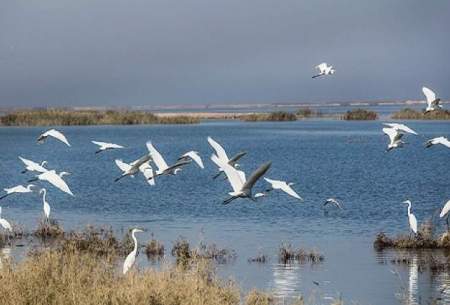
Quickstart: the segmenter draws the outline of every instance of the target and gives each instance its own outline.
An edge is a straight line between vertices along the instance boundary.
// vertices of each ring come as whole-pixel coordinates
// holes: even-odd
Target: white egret
[[[410,229],[415,234],[417,234],[418,229],[418,225],[417,220],[414,214],[412,213],[411,212],[411,208],[412,204],[410,200],[405,200],[407,201],[402,202],[408,204],[408,208],[407,210]]]
[[[335,70],[332,65],[328,66],[329,65],[325,62],[324,62],[314,67],[318,70],[319,73],[318,74],[313,76],[312,78],[316,78],[320,76],[327,75],[331,75],[335,73]]]
[[[22,171],[22,173],[26,173],[27,171],[34,172],[38,172],[42,173],[47,171],[47,169],[43,167],[46,163],[47,165],[47,161],[42,161],[41,164],[39,164],[33,161],[20,157],[22,156],[17,157],[26,165],[25,170]]]
[[[181,160],[170,166],[168,165],[162,156],[156,149],[150,141],[146,143],[146,144],[149,151],[152,159],[158,169],[156,171],[154,176],[167,175],[174,175],[178,173],[178,171],[180,171],[183,166],[188,164],[192,161]]]
[[[442,136],[440,137],[433,138],[429,140],[425,143],[426,148],[428,148],[434,145],[441,144],[449,148],[450,148],[450,141],[446,138]]]
[[[204,169],[204,166],[202,160],[197,151],[189,151],[178,158],[178,161],[182,161],[193,160],[200,168]]]
[[[118,167],[122,170],[124,176],[128,175],[132,177],[139,171],[143,174],[147,181],[150,185],[155,185],[155,181],[156,180],[152,179],[154,175],[153,170],[151,166],[148,161],[145,162],[141,164],[138,168],[138,170],[132,168],[141,160],[139,159],[129,164],[126,163],[119,159],[116,159],[115,162]]]
[[[45,188],[42,188],[39,193],[44,195],[43,196],[42,201],[43,199],[43,209],[46,220],[47,221],[51,220],[50,219],[50,206],[46,199],[47,192]]]
[[[12,232],[12,227],[11,225],[6,219],[2,218],[2,208],[0,205],[0,225],[6,230]]]
[[[442,218],[446,217],[447,229],[448,231],[449,229],[449,220],[450,212],[450,200],[448,200],[442,209],[440,213],[440,218]]]
[[[328,198],[323,205],[324,206],[325,206],[329,204],[333,205],[340,209],[342,209],[342,206],[341,205],[336,199],[332,198]]]
[[[303,200],[292,188],[291,186],[295,184],[291,182],[289,183],[288,183],[284,181],[276,180],[274,180],[264,177],[264,180],[271,184],[271,189],[267,189],[266,192],[269,192],[276,189],[284,191],[284,192],[293,197],[300,200]]]
[[[70,144],[64,135],[60,132],[54,129],[50,129],[52,130],[49,130],[40,135],[37,140],[38,143],[44,143],[46,139],[50,136],[55,138],[64,143],[68,146],[70,147],[71,146]]]
[[[115,183],[116,182],[123,178],[123,177],[136,175],[140,169],[143,164],[147,163],[152,159],[150,155],[151,154],[147,154],[130,164],[127,164],[123,162],[123,161],[119,159],[115,160],[116,165],[120,168],[123,172],[121,176],[115,179]]]
[[[131,234],[134,241],[134,247],[133,251],[129,253],[129,254],[126,258],[123,265],[123,274],[126,274],[129,270],[134,264],[136,259],[138,243],[134,233],[143,232],[142,230],[135,228],[134,227]]]
[[[422,90],[426,98],[427,106],[425,112],[426,113],[436,110],[436,108],[434,107],[442,108],[442,105],[438,104],[440,103],[440,98],[436,98],[436,94],[430,89],[426,87],[423,87]]]
[[[397,123],[385,123],[383,124],[392,128],[397,131],[409,133],[416,135],[417,135],[417,132],[416,132],[407,126],[403,124]]]
[[[389,151],[395,148],[397,148],[401,147],[406,143],[402,141],[401,138],[402,138],[404,134],[399,131],[394,129],[395,128],[384,128],[382,129],[385,134],[389,136],[390,142],[386,151]]]
[[[237,162],[239,159],[246,155],[246,152],[240,152],[234,156],[230,159],[228,157],[225,151],[221,145],[213,139],[209,137],[207,138],[208,142],[215,151],[218,158],[222,162],[228,163],[230,165],[236,168],[239,168],[239,164]],[[219,173],[214,176],[213,179],[215,179],[219,177],[223,172],[223,171],[220,167],[219,169]]]
[[[70,173],[64,171],[59,173],[58,175],[55,170],[51,170],[36,176],[37,177],[28,181],[31,182],[38,180],[42,181],[46,181],[62,191],[72,196],[74,196],[70,189],[66,183],[62,178],[62,177],[66,175],[70,175]]]
[[[125,147],[117,144],[116,144],[104,142],[94,141],[90,141],[94,144],[98,145],[99,147],[99,148],[95,153],[97,154],[103,151],[115,149],[121,149]]]
[[[230,184],[233,189],[233,192],[230,192],[231,197],[225,200],[222,204],[227,204],[235,199],[240,198],[248,198],[254,200],[252,196],[252,188],[259,178],[264,175],[271,166],[271,162],[265,163],[252,173],[248,180],[246,180],[245,175],[242,171],[239,171],[229,164],[222,161],[217,156],[213,154],[210,159],[219,167],[222,168],[226,175]]]
[[[4,188],[4,190],[6,193],[6,194],[0,197],[0,200],[12,194],[17,193],[28,193],[33,192],[32,188],[36,186],[34,184],[30,184],[25,187],[23,185],[19,185],[9,188]]]

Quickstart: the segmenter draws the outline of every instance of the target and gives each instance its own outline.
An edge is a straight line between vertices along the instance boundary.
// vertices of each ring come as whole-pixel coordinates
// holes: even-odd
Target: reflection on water
[[[417,256],[414,256],[411,261],[410,266],[409,264],[408,291],[408,304],[410,305],[414,305],[418,304],[419,288],[418,282],[419,274],[419,269],[418,260]]]
[[[273,281],[270,286],[271,289],[276,297],[285,298],[291,297],[296,294],[298,294],[299,289],[301,286],[301,279],[300,266],[296,264],[273,264]]]

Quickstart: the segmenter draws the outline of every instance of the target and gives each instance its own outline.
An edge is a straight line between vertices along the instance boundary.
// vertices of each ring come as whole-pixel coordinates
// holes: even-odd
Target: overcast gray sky
[[[450,95],[450,0],[372,0],[127,0],[0,0],[0,106],[154,105],[305,101],[321,102],[325,101],[387,99],[422,99],[421,86],[428,85],[446,100]],[[310,79],[315,72],[313,67],[323,61],[333,64],[337,70],[335,76],[319,79]]]

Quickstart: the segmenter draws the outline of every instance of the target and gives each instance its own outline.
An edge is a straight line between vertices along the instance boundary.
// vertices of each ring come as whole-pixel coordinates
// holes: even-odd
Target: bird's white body
[[[31,188],[35,186],[32,184],[30,184],[25,187],[23,185],[19,185],[9,188],[4,188],[4,190],[6,193],[6,194],[0,197],[0,199],[2,199],[12,194],[17,193],[29,193],[33,192]]]
[[[71,146],[66,137],[60,132],[54,129],[52,129],[45,132],[38,137],[38,143],[42,143],[50,136],[56,139],[57,139],[65,144],[70,147]]]
[[[411,212],[411,207],[412,205],[410,200],[407,200],[402,203],[407,203],[408,205],[407,214],[408,212],[408,218],[410,229],[415,234],[417,234],[418,230],[418,223],[416,218],[414,214],[412,213]]]
[[[333,198],[329,198],[325,201],[324,206],[329,204],[334,205],[338,208],[341,209],[342,209],[342,205],[335,199]]]
[[[120,149],[125,148],[122,146],[117,144],[104,142],[96,141],[91,141],[92,143],[97,145],[99,146],[99,150],[96,152],[99,152],[114,149]]]
[[[6,219],[2,218],[1,213],[2,215],[2,207],[0,207],[0,224],[4,229],[9,231],[12,232],[12,227],[11,225]]]
[[[168,164],[166,162],[162,156],[156,149],[151,142],[147,142],[146,144],[151,156],[153,161],[157,167],[156,174],[159,175],[161,174],[169,168]]]
[[[441,100],[436,98],[436,94],[430,89],[426,87],[423,87],[422,90],[426,98],[427,106],[425,112],[428,112],[436,110],[436,107],[441,108],[442,108],[442,105],[439,104],[440,101]]]
[[[284,191],[284,192],[293,197],[300,200],[303,200],[292,188],[293,183],[288,183],[284,181],[277,180],[273,180],[268,178],[264,178],[264,180],[271,184],[272,189],[276,189]]]
[[[190,151],[182,155],[179,159],[181,159],[188,158],[193,160],[200,168],[204,169],[204,165],[201,158],[198,153],[199,152],[194,151]]]
[[[403,135],[400,131],[393,128],[382,128],[383,132],[389,137],[390,141],[388,145],[387,151],[391,150],[395,148],[402,147],[404,143],[401,139]]]
[[[137,240],[135,236],[135,233],[139,232],[143,232],[144,231],[135,228],[135,229],[132,230],[132,238],[134,242],[134,247],[133,251],[129,253],[129,254],[126,258],[123,265],[123,274],[126,274],[129,270],[134,264],[136,259],[137,249],[138,243],[137,245]]]
[[[220,168],[224,171],[233,190],[233,192],[229,192],[229,195],[234,196],[238,196],[243,195],[243,193],[242,189],[246,181],[245,173],[237,169],[230,165],[226,162],[224,162],[224,159],[219,159],[219,157],[214,154],[211,156],[211,160]]]
[[[384,123],[384,125],[388,126],[393,129],[397,131],[402,132],[410,133],[416,135],[417,135],[417,132],[416,132],[407,126],[403,124],[397,123]]]
[[[24,163],[26,170],[32,172],[36,172],[43,173],[47,171],[47,169],[43,166],[48,162],[44,161],[40,163],[42,164],[39,164],[33,161],[23,158],[20,156],[19,155],[19,159]]]
[[[142,164],[137,168],[135,168],[132,166],[138,163],[139,159],[132,162],[132,163],[128,164],[124,162],[120,159],[116,159],[115,162],[116,164],[123,173],[123,175],[130,175],[132,178],[138,171],[143,174],[147,181],[150,185],[155,185],[155,180],[151,178],[153,178],[154,173],[149,161],[146,162]]]
[[[313,76],[313,78],[324,75],[331,75],[335,73],[335,68],[334,70],[333,66],[329,65],[325,62],[323,62],[315,67],[318,71],[319,72],[317,75]]]
[[[62,178],[64,175],[68,175],[70,174],[66,172],[62,172],[58,174],[57,174],[55,170],[51,170],[37,176],[37,180],[38,179],[42,181],[46,181],[62,191],[72,196],[74,196],[67,184]]]
[[[40,190],[40,194],[43,194],[43,199],[42,197],[43,203],[43,208],[44,214],[47,220],[51,219],[50,218],[50,209],[51,209],[49,204],[46,200],[46,196],[47,192],[45,188],[44,188]]]
[[[450,209],[450,200],[448,200],[442,209],[440,213],[440,218],[445,218],[443,217],[448,216]]]
[[[446,138],[442,136],[441,137],[437,137],[429,140],[426,142],[426,147],[430,147],[434,145],[440,144],[446,146],[448,148],[450,148],[450,141]]]

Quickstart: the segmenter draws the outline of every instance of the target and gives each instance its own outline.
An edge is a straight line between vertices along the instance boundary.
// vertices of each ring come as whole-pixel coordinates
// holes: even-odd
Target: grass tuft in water
[[[364,109],[358,108],[359,109],[354,109],[346,112],[342,117],[343,120],[376,120],[378,119],[378,115],[376,112]]]
[[[295,249],[289,244],[282,244],[279,249],[279,255],[278,255],[280,263],[286,264],[295,261],[302,263],[310,262],[311,263],[320,263],[324,261],[324,256],[315,250],[306,250],[302,248]]]
[[[145,251],[146,254],[149,259],[160,258],[164,256],[165,249],[163,244],[159,241],[153,238],[152,238],[146,246]]]
[[[60,226],[56,220],[51,219],[48,221],[41,220],[39,223],[38,227],[33,233],[33,235],[39,238],[44,239],[59,238],[64,236],[64,229]]]

